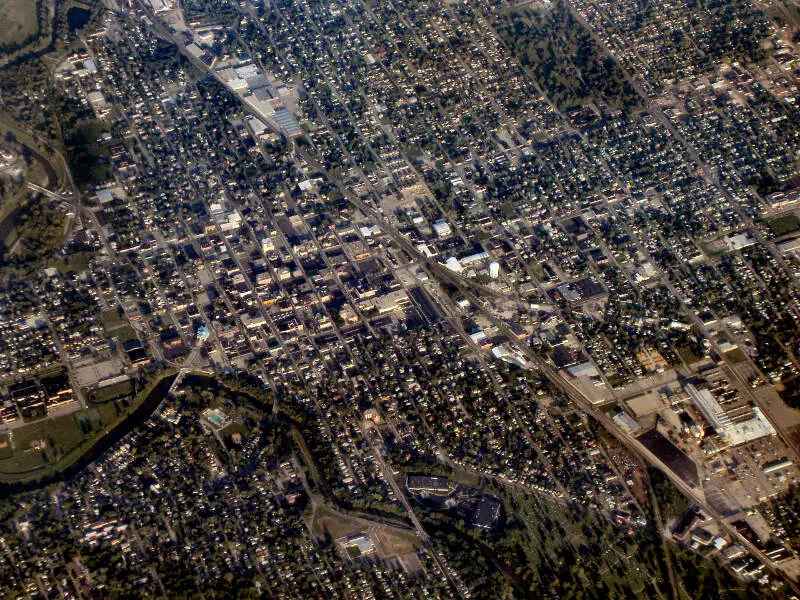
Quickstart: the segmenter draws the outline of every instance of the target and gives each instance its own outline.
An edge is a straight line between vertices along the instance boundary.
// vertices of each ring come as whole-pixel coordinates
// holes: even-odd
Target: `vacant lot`
[[[40,0],[0,0],[0,20],[3,24],[3,33],[0,42],[0,50],[6,49],[12,50],[21,45],[31,36],[38,34],[38,20],[37,13]]]
[[[324,538],[326,534],[335,539],[353,534],[361,531],[365,529],[365,525],[358,521],[352,520],[341,514],[330,510],[325,507],[321,506],[317,508],[316,517],[312,525],[312,531],[318,538]]]
[[[419,544],[419,540],[412,533],[406,533],[390,528],[378,528],[375,533],[377,547],[382,557],[386,558],[408,554],[414,552]]]

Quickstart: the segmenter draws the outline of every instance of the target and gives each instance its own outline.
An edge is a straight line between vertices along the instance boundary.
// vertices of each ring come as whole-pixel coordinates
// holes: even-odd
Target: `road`
[[[25,185],[30,189],[41,193],[53,200],[57,200],[62,201],[69,203],[71,202],[71,199],[63,196],[59,194],[41,186],[29,181],[27,181]]]

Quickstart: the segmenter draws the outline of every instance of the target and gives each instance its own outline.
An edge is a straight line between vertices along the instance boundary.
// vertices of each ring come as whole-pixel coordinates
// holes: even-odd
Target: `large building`
[[[407,484],[409,491],[414,492],[419,492],[436,493],[440,494],[449,492],[449,482],[447,477],[435,476],[428,476],[412,475],[408,477]]]
[[[376,549],[372,539],[367,533],[359,533],[346,537],[343,543],[347,555],[350,559],[369,556],[376,553]]]
[[[685,388],[692,401],[708,422],[716,431],[719,438],[731,446],[739,445],[762,437],[774,435],[775,431],[758,407],[752,406],[737,407],[731,411],[723,408],[712,393],[706,389],[697,389],[693,384],[687,384]]]
[[[483,496],[478,502],[473,515],[472,524],[477,527],[485,529],[491,529],[496,525],[499,518],[502,504],[499,500],[488,496]]]

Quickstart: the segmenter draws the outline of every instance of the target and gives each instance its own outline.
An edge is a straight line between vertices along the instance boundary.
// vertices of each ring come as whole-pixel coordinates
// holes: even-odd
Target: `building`
[[[640,426],[638,422],[620,407],[617,407],[612,413],[612,419],[616,424],[629,433],[632,433],[638,430]]]
[[[472,525],[483,529],[491,529],[495,527],[499,519],[502,505],[500,501],[494,498],[487,496],[483,496],[478,502],[474,511],[472,521]]]
[[[424,492],[438,494],[445,494],[449,492],[449,481],[447,477],[437,476],[410,475],[407,481],[407,487],[409,491],[416,493]]]
[[[725,240],[730,250],[739,250],[755,244],[757,239],[751,234],[746,232],[730,236]]]
[[[784,469],[790,467],[793,463],[793,461],[786,459],[780,459],[778,460],[772,461],[763,465],[763,471],[765,475],[767,475]]]
[[[598,377],[599,373],[594,365],[591,361],[585,361],[569,367],[567,369],[571,376],[578,378],[582,376],[593,377]]]
[[[683,513],[683,514],[674,525],[672,529],[672,536],[679,540],[686,540],[693,526],[701,518],[697,507],[692,506]]]
[[[360,533],[358,534],[354,534],[345,538],[343,545],[349,559],[367,556],[376,553],[376,549],[372,540],[367,533]]]
[[[735,446],[767,436],[775,435],[775,430],[758,407],[749,407],[744,416],[737,414],[733,416],[721,406],[712,393],[706,389],[697,389],[693,384],[687,384],[685,388],[692,401],[708,422],[715,430],[720,439],[726,442],[731,446]]]
[[[439,238],[444,238],[450,236],[452,232],[450,225],[444,220],[440,220],[433,223],[433,228]]]

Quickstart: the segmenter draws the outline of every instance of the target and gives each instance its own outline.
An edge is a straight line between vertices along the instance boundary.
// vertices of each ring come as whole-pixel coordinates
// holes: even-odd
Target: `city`
[[[792,1],[449,0],[445,2],[342,0],[3,0],[0,15],[33,32],[0,46],[0,598],[800,598],[800,10]]]

